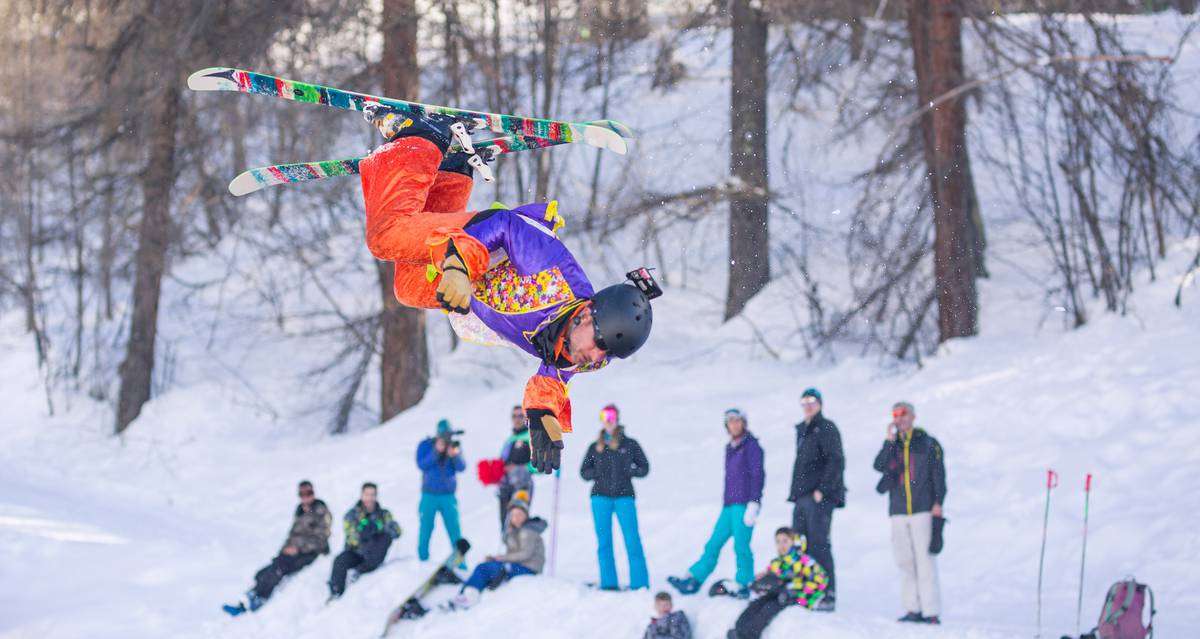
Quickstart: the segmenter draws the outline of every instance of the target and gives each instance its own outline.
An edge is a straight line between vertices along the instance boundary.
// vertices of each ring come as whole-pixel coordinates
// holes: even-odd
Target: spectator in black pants
[[[340,597],[345,589],[347,573],[352,568],[361,573],[371,572],[382,564],[393,540],[399,537],[401,532],[391,513],[377,502],[377,485],[369,482],[363,485],[360,500],[344,517],[343,522],[345,533],[345,550],[335,558],[329,583],[331,599]]]
[[[836,599],[836,580],[831,545],[831,526],[833,510],[845,506],[845,489],[843,477],[845,462],[840,434],[835,424],[822,414],[822,395],[816,388],[808,388],[801,394],[801,402],[804,412],[804,420],[796,425],[796,454],[789,500],[794,503],[793,526],[795,533],[806,536],[808,554],[818,562],[828,575],[828,582],[823,609],[833,611]]]
[[[235,616],[248,610],[255,611],[265,603],[285,576],[298,572],[312,562],[320,554],[329,554],[328,539],[331,533],[331,515],[324,502],[316,498],[311,481],[300,481],[298,488],[300,502],[295,511],[293,523],[286,541],[280,552],[269,565],[261,569],[255,576],[255,587],[246,593],[246,601],[222,606],[228,614]]]

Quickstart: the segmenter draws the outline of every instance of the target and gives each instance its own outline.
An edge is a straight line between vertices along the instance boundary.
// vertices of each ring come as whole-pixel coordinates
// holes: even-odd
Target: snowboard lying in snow
[[[402,620],[420,618],[430,611],[421,604],[420,599],[429,593],[432,589],[438,585],[450,583],[462,583],[452,569],[462,563],[471,546],[467,539],[460,539],[455,543],[455,548],[446,559],[407,598],[388,615],[385,626],[380,636],[385,637],[396,623]]]

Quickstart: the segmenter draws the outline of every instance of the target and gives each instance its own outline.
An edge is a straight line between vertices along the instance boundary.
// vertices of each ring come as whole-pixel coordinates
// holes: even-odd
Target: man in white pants
[[[935,520],[941,519],[946,490],[946,477],[943,451],[938,441],[920,428],[914,428],[915,410],[910,402],[898,402],[893,406],[892,421],[887,428],[887,437],[874,463],[874,468],[884,474],[876,488],[879,493],[888,493],[893,550],[896,561],[902,572],[902,599],[907,612],[899,621],[939,624],[941,601],[935,557],[931,549]]]

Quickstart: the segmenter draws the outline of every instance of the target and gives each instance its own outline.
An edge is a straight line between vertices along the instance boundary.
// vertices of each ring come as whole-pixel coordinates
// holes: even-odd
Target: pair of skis
[[[255,94],[361,112],[366,105],[377,104],[412,115],[440,113],[473,120],[477,130],[489,130],[499,135],[490,139],[473,142],[478,153],[487,154],[486,161],[502,154],[579,142],[623,154],[627,151],[626,139],[634,137],[632,131],[621,123],[611,120],[571,122],[492,113],[432,105],[358,93],[330,87],[300,82],[246,70],[214,66],[194,73],[188,78],[188,87],[195,91],[230,91]],[[361,157],[346,159],[271,165],[245,171],[230,182],[229,189],[234,196],[241,196],[269,186],[357,174]]]

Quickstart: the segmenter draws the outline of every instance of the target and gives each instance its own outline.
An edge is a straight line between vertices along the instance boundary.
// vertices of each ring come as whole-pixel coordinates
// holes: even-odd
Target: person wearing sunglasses
[[[722,509],[701,557],[689,568],[687,577],[668,577],[668,582],[684,595],[696,593],[718,564],[720,551],[732,536],[736,560],[735,580],[739,587],[734,596],[745,599],[750,597],[749,585],[755,580],[753,554],[750,543],[760,508],[765,477],[763,451],[756,438],[748,430],[748,417],[741,410],[735,408],[725,411],[725,427],[731,439],[725,448],[725,477]]]
[[[638,526],[635,497],[632,479],[645,477],[649,471],[648,461],[639,443],[625,434],[625,427],[619,423],[619,410],[611,404],[601,410],[600,419],[602,425],[596,441],[585,454],[580,471],[583,480],[593,482],[590,499],[593,521],[598,543],[597,550],[600,572],[599,589],[616,591],[619,587],[614,555],[612,521],[615,514],[623,536],[628,556],[630,590],[649,588],[647,568]]]
[[[895,560],[902,573],[902,602],[907,612],[898,621],[940,624],[940,591],[935,556],[938,547],[933,546],[933,540],[943,519],[943,506],[947,490],[943,450],[938,441],[922,429],[915,427],[915,409],[911,403],[902,401],[894,404],[884,443],[874,462],[874,468],[883,474],[877,488],[878,492],[888,494],[893,552]]]
[[[246,593],[246,600],[224,605],[223,609],[232,616],[259,609],[271,596],[274,590],[285,577],[295,573],[312,563],[319,554],[329,554],[328,542],[331,532],[332,516],[324,502],[316,498],[312,483],[306,480],[299,483],[298,492],[300,502],[295,510],[293,522],[285,543],[280,552],[269,565],[260,570],[255,576],[255,586]]]
[[[788,500],[793,503],[793,528],[797,534],[806,536],[808,552],[828,574],[828,584],[825,595],[814,610],[826,612],[834,611],[836,603],[836,581],[831,538],[833,509],[845,506],[844,466],[845,462],[840,433],[835,423],[823,415],[823,396],[815,387],[802,391],[800,401],[804,417],[796,426],[796,456],[793,469],[791,488]]]

